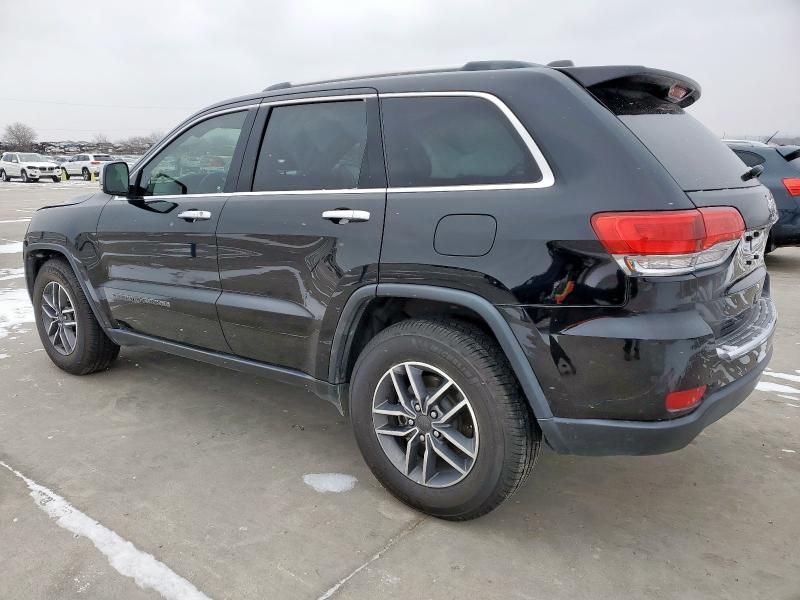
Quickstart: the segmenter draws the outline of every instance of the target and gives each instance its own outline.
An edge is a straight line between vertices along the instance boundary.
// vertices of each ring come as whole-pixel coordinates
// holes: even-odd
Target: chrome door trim
[[[350,222],[364,222],[369,220],[371,215],[369,211],[348,209],[343,209],[339,210],[328,210],[322,212],[322,219],[338,219]]]
[[[177,215],[179,219],[180,218],[192,222],[199,221],[203,221],[210,220],[212,215],[210,211],[202,210],[190,209],[182,212]]]

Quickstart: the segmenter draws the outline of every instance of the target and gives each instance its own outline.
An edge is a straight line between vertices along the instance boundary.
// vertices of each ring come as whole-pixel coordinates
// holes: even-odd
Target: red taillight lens
[[[800,196],[800,178],[783,178],[783,183],[787,190],[791,196]]]
[[[98,165],[101,164],[100,161],[90,161],[90,164],[94,165]]]
[[[738,211],[731,207],[714,207],[695,210],[640,212],[598,213],[592,217],[592,225],[599,239],[611,254],[639,254],[646,255],[691,253],[706,249],[720,242],[737,239],[744,233],[744,222]]]
[[[684,411],[694,407],[699,404],[708,386],[704,385],[698,387],[685,390],[668,393],[665,400],[666,409],[671,412]]]

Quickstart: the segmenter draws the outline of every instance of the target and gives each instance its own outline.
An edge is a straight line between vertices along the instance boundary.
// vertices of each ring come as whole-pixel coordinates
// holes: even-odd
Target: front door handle
[[[362,210],[339,209],[337,210],[330,210],[322,212],[322,218],[333,221],[339,224],[346,224],[350,222],[364,222],[370,220],[370,212]]]
[[[187,221],[191,222],[209,220],[211,219],[211,212],[207,211],[199,210],[187,210],[178,214],[178,217]]]

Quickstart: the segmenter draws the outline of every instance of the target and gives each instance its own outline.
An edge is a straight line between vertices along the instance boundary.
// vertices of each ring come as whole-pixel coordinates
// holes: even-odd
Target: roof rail
[[[489,60],[487,61],[471,61],[460,67],[451,67],[381,73],[305,82],[300,84],[293,84],[287,81],[274,84],[267,87],[262,91],[270,91],[290,88],[299,85],[312,85],[332,83],[347,81],[355,81],[374,78],[407,75],[415,75],[464,71],[476,71],[499,70],[535,67],[542,65],[525,61],[505,60]]]

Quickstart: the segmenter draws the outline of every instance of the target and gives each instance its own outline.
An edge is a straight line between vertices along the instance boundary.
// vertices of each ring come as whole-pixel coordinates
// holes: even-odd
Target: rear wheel
[[[63,179],[68,181],[70,178],[70,176],[66,168],[62,168],[61,170],[62,176]]]
[[[6,170],[0,169],[0,180],[6,182],[10,181],[10,178],[5,171]]]
[[[39,336],[49,357],[60,368],[72,374],[83,375],[106,369],[118,356],[120,347],[108,338],[95,318],[90,306],[69,264],[61,259],[53,259],[43,265],[36,277],[33,293],[33,302]]]
[[[85,181],[89,181],[91,180],[91,176],[90,172],[87,168],[83,168],[82,171],[83,180]]]
[[[358,358],[353,372],[350,391],[352,420],[356,438],[365,460],[379,481],[402,501],[431,515],[452,520],[467,520],[490,512],[519,488],[531,470],[538,453],[540,436],[518,384],[497,343],[476,327],[464,323],[423,320],[408,320],[387,328],[368,343]]]

